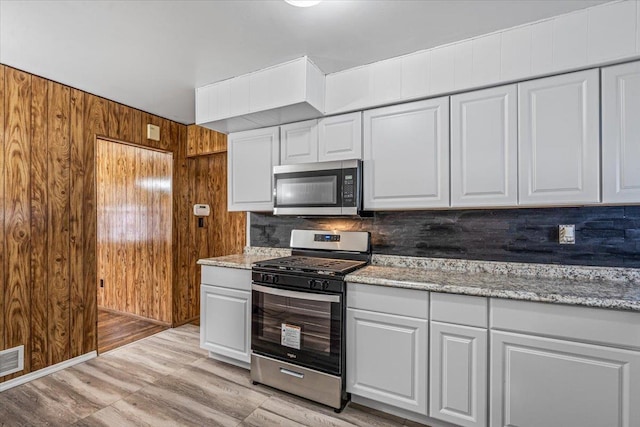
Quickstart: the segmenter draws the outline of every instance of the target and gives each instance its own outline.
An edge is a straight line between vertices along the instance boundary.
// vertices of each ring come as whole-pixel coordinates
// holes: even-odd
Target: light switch
[[[575,224],[560,224],[559,227],[559,244],[575,244]]]

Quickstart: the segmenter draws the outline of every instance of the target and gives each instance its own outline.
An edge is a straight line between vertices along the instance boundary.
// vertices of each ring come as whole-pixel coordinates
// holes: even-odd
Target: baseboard
[[[455,425],[416,413],[390,405],[367,398],[351,394],[351,402],[374,409],[412,421],[427,425],[431,427],[456,427]]]
[[[9,389],[26,383],[50,374],[87,361],[97,357],[97,351],[93,351],[82,355],[47,367],[4,382],[0,383],[0,392],[2,392]]]
[[[149,318],[135,314],[104,307],[98,307],[98,310],[112,313],[120,315],[134,318],[170,328],[172,327],[171,322],[166,322],[155,319]]]
[[[200,316],[196,316],[189,319],[178,322],[175,322],[172,327],[175,328],[192,322],[200,319]]]

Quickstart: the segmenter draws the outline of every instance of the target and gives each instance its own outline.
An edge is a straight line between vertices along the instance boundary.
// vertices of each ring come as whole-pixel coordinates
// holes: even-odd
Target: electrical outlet
[[[559,227],[559,244],[575,244],[575,224],[560,224]]]

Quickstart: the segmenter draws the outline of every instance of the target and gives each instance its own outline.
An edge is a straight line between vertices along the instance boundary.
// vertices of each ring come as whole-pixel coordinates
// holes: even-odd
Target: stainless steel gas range
[[[252,270],[252,336],[251,377],[253,382],[268,385],[332,407],[339,413],[348,401],[348,396],[345,390],[345,326],[346,292],[345,275],[368,264],[370,260],[370,235],[366,232],[356,232],[293,230],[291,236],[292,256],[274,259],[256,263]]]

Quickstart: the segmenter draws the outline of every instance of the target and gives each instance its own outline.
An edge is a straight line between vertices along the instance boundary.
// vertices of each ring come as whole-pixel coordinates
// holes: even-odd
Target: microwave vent
[[[6,350],[0,351],[0,377],[8,375],[13,373],[18,372],[24,369],[24,346],[23,345]]]

